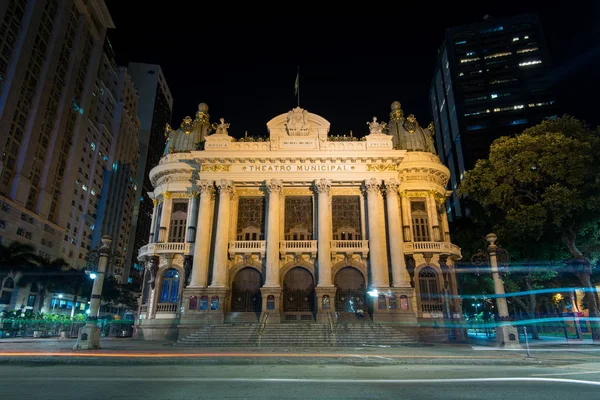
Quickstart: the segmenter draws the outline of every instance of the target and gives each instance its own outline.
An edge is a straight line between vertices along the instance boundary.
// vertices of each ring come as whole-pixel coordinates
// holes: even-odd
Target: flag
[[[297,76],[295,82],[295,94],[297,97],[299,90],[299,67],[298,70]]]

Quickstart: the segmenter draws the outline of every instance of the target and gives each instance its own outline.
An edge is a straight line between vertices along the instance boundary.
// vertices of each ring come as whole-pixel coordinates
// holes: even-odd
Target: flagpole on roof
[[[298,105],[298,107],[300,106],[299,95],[300,91],[299,90],[299,67],[298,65],[298,70],[296,79],[295,84],[296,93]]]

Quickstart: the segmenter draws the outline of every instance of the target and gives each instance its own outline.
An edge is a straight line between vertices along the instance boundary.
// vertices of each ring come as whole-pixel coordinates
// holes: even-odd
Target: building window
[[[27,307],[34,307],[35,302],[36,298],[36,295],[30,295],[28,296]]]
[[[171,217],[168,242],[184,242],[185,240],[186,229],[187,209],[187,202],[178,202],[173,204],[173,211]]]
[[[7,278],[4,282],[2,289],[0,293],[0,304],[10,304],[10,302],[12,295],[14,287],[14,280],[11,278]]]
[[[170,269],[165,272],[161,284],[161,289],[159,303],[177,303],[178,299],[179,281],[179,274],[177,270],[173,269]]]
[[[428,214],[427,215],[426,205],[424,200],[415,200],[411,202],[411,210],[413,233],[414,241],[430,241],[429,229]]]
[[[438,281],[438,277],[434,269],[430,267],[424,267],[419,273],[419,297],[422,311],[427,313],[436,312],[442,312],[442,299],[440,293]]]

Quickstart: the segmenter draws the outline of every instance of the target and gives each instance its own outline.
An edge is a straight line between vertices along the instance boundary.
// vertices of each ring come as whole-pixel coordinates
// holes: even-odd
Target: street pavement
[[[335,364],[319,365],[187,365],[130,365],[124,368],[105,365],[0,365],[0,386],[3,400],[22,399],[87,399],[252,399],[435,399],[501,399],[524,398],[549,400],[575,398],[596,399],[600,390],[600,363],[556,367],[541,365],[392,365],[360,366]]]
[[[600,346],[585,342],[574,343],[554,338],[543,338],[529,343],[529,353],[525,347],[515,350],[504,349],[497,346],[495,342],[484,337],[471,337],[465,343],[423,343],[415,345],[392,346],[330,347],[208,347],[184,346],[168,341],[140,341],[129,338],[101,338],[101,350],[73,351],[75,339],[0,339],[0,363],[27,363],[32,362],[80,364],[167,364],[234,364],[333,364],[366,365],[416,364],[489,365],[533,365],[538,364],[565,365],[577,363],[600,362]]]

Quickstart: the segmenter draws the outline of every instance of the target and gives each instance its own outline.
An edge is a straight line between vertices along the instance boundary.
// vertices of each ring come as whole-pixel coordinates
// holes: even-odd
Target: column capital
[[[215,190],[214,186],[213,181],[207,180],[202,180],[198,182],[198,188],[201,195],[209,194],[210,195],[214,194]]]
[[[396,178],[392,178],[384,181],[387,195],[392,194],[396,195],[398,194],[398,190],[400,183]]]
[[[162,194],[164,199],[170,199],[172,197],[172,193],[168,191],[164,191],[166,192],[162,192],[164,193]]]
[[[379,180],[375,178],[371,178],[366,180],[365,180],[363,184],[363,191],[368,194],[369,193],[377,193],[380,189],[381,185]]]
[[[232,180],[221,179],[220,181],[216,182],[216,185],[219,190],[219,192],[231,196],[235,193],[235,188]]]
[[[191,191],[189,194],[191,199],[195,198],[199,195],[199,191]]]
[[[267,190],[269,194],[275,194],[275,195],[284,193],[283,192],[283,182],[282,180],[274,179],[270,179],[265,181],[265,183]]]
[[[154,206],[156,206],[159,202],[159,200],[155,198],[151,199],[152,201]]]
[[[329,194],[331,187],[332,181],[329,179],[322,178],[322,179],[315,180],[313,186],[314,190],[318,193],[322,193]]]

